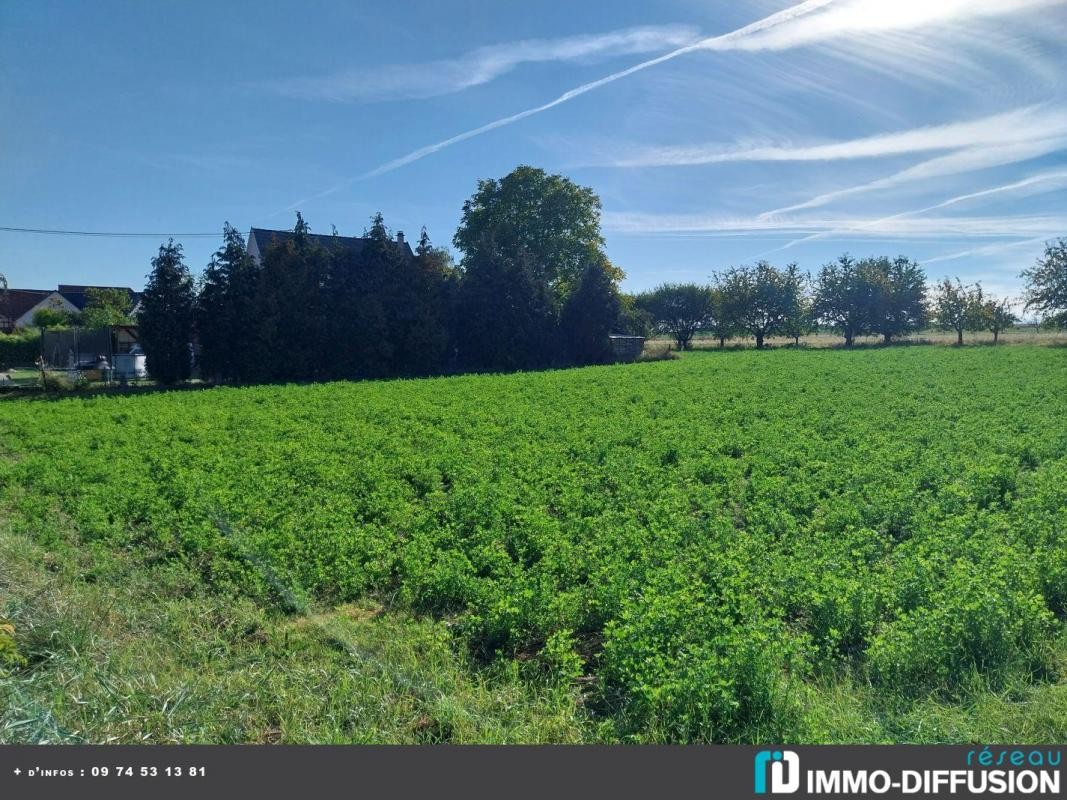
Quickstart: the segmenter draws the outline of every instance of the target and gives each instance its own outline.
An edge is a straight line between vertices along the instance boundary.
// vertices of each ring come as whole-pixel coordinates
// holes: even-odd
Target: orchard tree
[[[802,295],[800,301],[796,304],[794,314],[786,320],[783,330],[784,335],[793,338],[795,347],[800,345],[800,337],[812,333],[815,329],[811,300]]]
[[[994,337],[994,345],[998,342],[1000,332],[1012,328],[1018,320],[1014,312],[1012,302],[1006,298],[987,297],[983,303],[981,314],[983,328],[992,332]]]
[[[1042,314],[1044,323],[1060,327],[1067,327],[1067,237],[1046,243],[1043,257],[1039,258],[1035,266],[1020,274],[1027,281],[1024,311],[1036,310]]]
[[[590,188],[579,186],[564,176],[547,174],[544,170],[522,165],[503,178],[479,181],[476,193],[464,203],[462,220],[453,242],[465,254],[461,265],[465,268],[476,261],[484,267],[482,248],[491,246],[490,260],[495,261],[502,257],[513,264],[521,260],[533,270],[532,278],[548,285],[557,302],[561,302],[576,284],[589,263],[602,264],[617,282],[623,274],[608,261],[600,228],[601,204],[599,197]]]
[[[727,316],[735,322],[738,332],[754,336],[757,349],[763,349],[766,337],[789,334],[791,323],[799,317],[803,293],[804,279],[795,264],[779,270],[764,260],[753,266],[733,267],[717,277],[717,287],[723,294]]]
[[[846,347],[852,347],[856,337],[869,331],[873,288],[868,278],[868,272],[860,267],[847,253],[835,262],[824,265],[816,278],[812,310],[814,320],[840,333],[844,338]]]
[[[602,263],[592,262],[587,266],[573,291],[569,295],[563,307],[560,320],[561,345],[570,362],[581,365],[609,363],[613,357],[610,336],[619,317],[621,304],[614,280]]]
[[[711,321],[707,329],[718,341],[719,349],[724,349],[726,340],[732,338],[737,334],[737,322],[732,316],[724,293],[720,287],[709,287],[711,298]]]
[[[984,311],[985,307],[981,286],[977,284],[964,286],[957,277],[954,281],[946,277],[940,282],[934,301],[934,318],[937,325],[941,330],[954,330],[957,334],[957,346],[963,346],[963,331],[977,331],[985,328]]]
[[[862,259],[856,266],[864,273],[863,279],[869,283],[871,290],[869,309],[869,328],[871,332],[882,336],[885,344],[891,343],[892,339],[921,329],[927,322],[927,294],[925,274],[917,263],[903,256],[892,259],[884,257]]]
[[[145,352],[147,370],[153,379],[164,385],[170,385],[187,379],[191,373],[191,356],[190,345],[196,297],[192,277],[184,262],[182,247],[171,240],[165,245],[161,245],[157,256],[152,261],[152,270],[148,276],[147,285],[142,297],[142,310],[139,316],[140,342]]]
[[[713,299],[710,287],[689,283],[684,284],[666,283],[650,291],[638,295],[636,305],[650,314],[656,331],[674,337],[679,350],[690,349],[692,339],[697,332],[709,328],[713,323]]]

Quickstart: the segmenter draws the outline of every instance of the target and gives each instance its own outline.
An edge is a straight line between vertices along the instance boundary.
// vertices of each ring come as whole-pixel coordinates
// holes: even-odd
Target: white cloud
[[[920,208],[908,210],[874,220],[870,223],[872,227],[883,225],[893,220],[927,213],[974,200],[981,200],[1002,195],[1015,196],[1027,196],[1044,192],[1054,191],[1067,186],[1067,170],[1054,170],[1036,174],[1014,182],[986,189],[955,196],[941,202]],[[812,234],[791,241],[762,255],[787,249],[799,244],[810,241],[831,238],[842,231],[831,230]]]
[[[576,87],[545,103],[495,120],[417,149],[293,204],[286,210],[336,192],[357,181],[382,175],[455,145],[544,112],[619,80],[690,53],[704,51],[782,49],[845,37],[856,33],[903,30],[975,16],[984,17],[1009,14],[1032,7],[1064,4],[1067,0],[805,0],[783,10],[726,34],[706,38]],[[816,22],[810,25],[809,16]]]
[[[919,238],[988,237],[1017,237],[1050,236],[1067,228],[1067,215],[1025,215],[957,217],[931,216],[913,219],[903,217],[876,219],[861,217],[796,217],[788,218],[730,217],[696,214],[658,214],[606,212],[603,219],[605,229],[621,233],[646,234],[697,233],[707,235],[793,234],[807,232],[824,232],[832,235],[825,238],[887,237],[897,239]]]
[[[971,248],[931,258],[924,259],[924,264],[939,263],[978,255],[982,256],[1019,249],[1030,248],[1043,243],[1048,239],[1048,235],[1016,241],[1000,243]]]
[[[834,0],[807,0],[723,36],[710,37],[677,49],[656,58],[648,60],[570,90],[549,102],[496,120],[441,141],[423,147],[379,166],[359,177],[364,178],[377,176],[418,160],[453,145],[546,111],[618,80],[689,53],[709,48],[710,44],[719,39],[752,34],[780,24],[786,24],[800,16],[813,12],[830,4]]]
[[[526,63],[591,60],[623,55],[648,53],[689,44],[698,38],[699,32],[692,26],[671,25],[630,28],[601,34],[573,36],[554,39],[532,39],[479,48],[458,58],[414,64],[402,64],[349,70],[325,76],[284,79],[262,85],[285,96],[343,102],[425,98],[449,94],[489,82]]]
[[[822,13],[798,19],[790,25],[761,31],[753,35],[732,34],[704,45],[709,50],[778,50],[814,44],[846,35],[878,34],[913,29],[921,29],[965,18],[971,19],[1017,13],[1036,7],[1062,4],[1062,0],[845,0],[835,3]]]
[[[1036,174],[1020,180],[1007,184],[956,196],[935,205],[914,211],[905,213],[910,214],[923,213],[976,199],[982,199],[993,195],[1004,194],[1027,196],[1038,193],[1052,191],[1067,186],[1067,170],[1054,170],[1048,172]]]
[[[910,182],[957,174],[1022,162],[1067,149],[1067,134],[1054,137],[995,144],[965,148],[944,156],[933,158],[880,179],[818,195],[802,202],[764,212],[760,217],[772,217],[780,214],[823,206],[853,195],[899,186]]]
[[[455,144],[541,113],[601,87],[641,71],[689,53],[700,51],[759,50],[778,50],[807,45],[851,35],[911,29],[973,17],[991,17],[1019,12],[1033,7],[1064,4],[1066,0],[808,0],[726,34],[706,38],[568,91],[551,101],[418,149],[406,155],[383,164],[361,176],[365,178],[380,175],[423,158]]]
[[[357,181],[381,175],[421,159],[453,145],[509,125],[548,110],[601,87],[641,71],[699,49],[718,36],[675,49],[664,55],[643,62],[567,91],[552,101],[499,119],[440,141],[427,145],[400,157],[387,162],[361,175],[348,179],[315,194],[303,198],[267,216],[271,217],[286,211],[291,211],[307,203],[335,193]],[[755,32],[777,24],[783,24],[799,16],[820,9],[834,0],[805,0],[803,2],[744,27],[733,33],[745,31]]]
[[[1028,107],[968,121],[921,127],[902,131],[852,139],[810,144],[778,143],[725,145],[720,144],[674,147],[649,148],[596,162],[596,166],[633,167],[696,165],[730,162],[755,161],[823,161],[880,157],[920,152],[1004,144],[1067,135],[1067,112]]]

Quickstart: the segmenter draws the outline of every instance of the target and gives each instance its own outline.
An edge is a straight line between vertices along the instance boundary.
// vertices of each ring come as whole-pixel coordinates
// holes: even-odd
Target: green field
[[[894,741],[1063,742],[1067,726],[1067,348],[1007,347],[694,352],[678,360],[530,374],[169,392],[143,395],[0,400],[0,614],[14,629],[0,639],[0,741],[306,742],[539,741]]]

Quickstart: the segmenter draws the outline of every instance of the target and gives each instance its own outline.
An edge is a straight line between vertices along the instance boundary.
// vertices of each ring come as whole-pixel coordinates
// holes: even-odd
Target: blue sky
[[[226,219],[238,227],[291,227],[298,206],[314,231],[359,234],[376,210],[413,238],[424,224],[436,244],[450,244],[465,200],[481,178],[502,176],[522,162],[565,174],[601,194],[609,256],[628,273],[625,288],[636,291],[666,280],[704,280],[717,269],[762,258],[814,270],[840,253],[910,255],[924,264],[931,279],[956,275],[1000,293],[1018,294],[1018,272],[1040,255],[1043,240],[1067,233],[1067,3],[1062,0],[753,0],[452,1],[371,3],[38,2],[0,4],[0,225],[10,227],[188,234],[218,231]],[[0,268],[13,287],[46,288],[61,282],[141,286],[160,238],[79,238],[0,232]],[[219,242],[217,237],[177,236],[197,274]]]

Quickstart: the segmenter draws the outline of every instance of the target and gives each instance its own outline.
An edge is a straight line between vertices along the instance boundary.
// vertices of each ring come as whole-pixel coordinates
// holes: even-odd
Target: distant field
[[[0,400],[0,615],[15,626],[7,646],[0,640],[0,741],[731,741],[1065,741],[1067,724],[1067,348],[1020,346],[694,352],[672,361],[540,373],[70,398]]]

